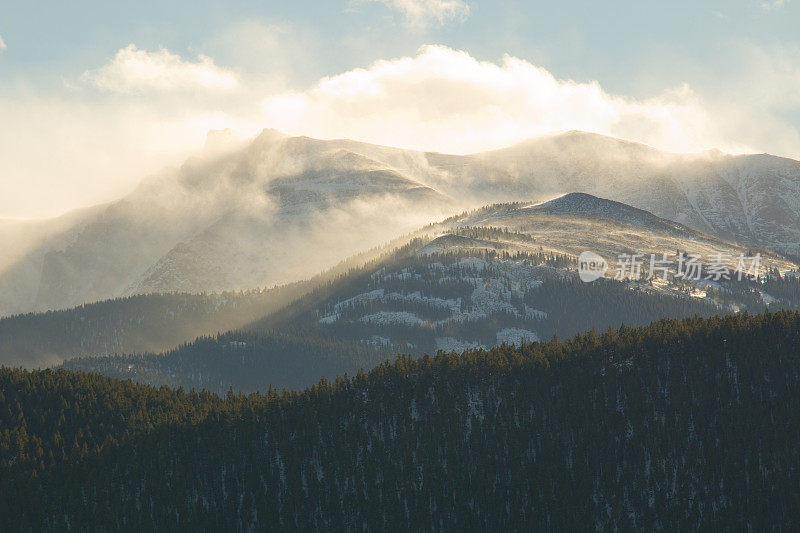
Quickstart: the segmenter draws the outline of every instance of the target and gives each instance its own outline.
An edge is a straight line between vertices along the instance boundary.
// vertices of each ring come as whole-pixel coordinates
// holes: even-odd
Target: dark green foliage
[[[591,329],[601,330],[622,325],[643,325],[662,318],[708,317],[720,313],[720,308],[709,301],[678,294],[670,295],[629,288],[627,284],[607,279],[584,283],[560,270],[575,263],[569,257],[547,253],[515,254],[491,252],[459,252],[419,257],[414,254],[398,257],[370,275],[347,278],[313,301],[315,308],[304,298],[293,304],[293,327],[305,327],[319,335],[358,341],[376,335],[392,339],[399,350],[416,355],[436,352],[434,337],[457,337],[489,346],[496,344],[496,333],[503,328],[513,327],[534,330],[543,340],[555,335],[566,337]],[[468,281],[477,277],[499,280],[510,293],[515,280],[504,279],[500,269],[509,266],[527,271],[542,283],[519,289],[525,294],[521,297],[512,296],[509,301],[519,314],[497,311],[493,315],[436,325],[409,326],[397,324],[378,325],[359,323],[358,317],[371,312],[386,311],[407,311],[426,321],[432,322],[448,314],[426,302],[394,301],[387,299],[349,304],[339,310],[340,320],[330,325],[320,325],[317,320],[320,315],[332,314],[337,304],[357,294],[380,289],[386,294],[412,294],[444,300],[461,300],[462,310],[468,312],[474,310],[473,293],[476,285]],[[482,271],[458,263],[466,258],[486,259],[488,266]],[[546,318],[524,316],[524,305],[546,313]],[[413,274],[403,278],[398,273]]]
[[[491,530],[795,530],[800,520],[800,312],[757,315],[744,314],[712,319],[663,320],[639,329],[624,327],[601,334],[587,333],[566,341],[412,359],[404,356],[353,378],[321,383],[300,393],[214,396],[155,388],[74,372],[0,370],[0,525],[3,530],[101,529],[164,530],[184,529]]]
[[[575,279],[559,280],[551,279],[545,281],[539,288],[526,294],[525,303],[548,313],[547,318],[541,321],[540,328],[545,339],[555,335],[565,338],[590,329],[604,330],[610,327],[616,328],[623,324],[630,326],[641,326],[662,318],[682,318],[694,316],[709,317],[720,313],[720,309],[707,301],[689,297],[678,297],[664,294],[647,292],[637,288],[629,288],[627,284],[608,279],[601,279],[591,283],[585,283]]]
[[[67,361],[62,366],[67,369],[93,371],[115,378],[128,379],[150,384],[209,390],[220,393],[233,389],[246,392],[267,391],[270,385],[278,389],[301,389],[319,380],[320,376],[334,376],[353,373],[363,368],[371,368],[391,358],[392,352],[362,344],[332,339],[324,339],[277,333],[273,334],[256,334],[252,332],[230,332],[214,337],[202,337],[187,345],[159,354],[79,358]]]
[[[240,327],[280,308],[307,290],[308,283],[298,283],[272,289],[214,294],[148,294],[110,300],[85,305],[69,310],[11,316],[0,319],[0,362],[9,366],[35,367],[52,365],[70,357],[165,350],[200,336]]]

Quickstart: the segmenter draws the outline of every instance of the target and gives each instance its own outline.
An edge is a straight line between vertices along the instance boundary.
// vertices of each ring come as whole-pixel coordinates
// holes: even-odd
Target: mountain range
[[[511,201],[542,202],[570,192],[582,192],[617,201],[714,238],[758,250],[770,250],[791,258],[800,256],[800,162],[766,155],[670,154],[638,144],[587,133],[572,132],[533,139],[507,149],[464,156],[410,151],[345,140],[318,140],[266,130],[247,144],[224,151],[214,150],[151,177],[123,199],[44,221],[7,223],[0,226],[0,247],[8,252],[0,259],[0,315],[71,307],[98,300],[154,292],[198,292],[251,289],[306,279],[353,255],[461,211],[494,203]]]
[[[578,281],[576,258],[585,249],[604,255],[610,266],[609,277],[623,277],[616,262],[617,253],[671,254],[674,263],[678,249],[707,257],[727,255],[731,272],[736,268],[735,256],[747,253],[745,248],[620,203],[581,193],[572,193],[541,204],[517,203],[490,205],[425,226],[387,246],[355,256],[334,268],[309,280],[267,290],[202,294],[146,294],[98,302],[60,311],[0,318],[0,363],[30,367],[58,364],[72,358],[71,367],[189,387],[211,387],[211,383],[183,379],[190,375],[212,376],[214,372],[190,370],[204,358],[191,356],[193,344],[167,357],[156,355],[199,337],[228,331],[220,342],[196,344],[204,350],[214,345],[221,350],[239,342],[250,343],[237,374],[248,378],[214,381],[213,387],[263,388],[269,381],[277,386],[304,386],[321,376],[356,371],[347,357],[332,365],[305,364],[302,375],[282,372],[282,360],[306,357],[331,341],[375,348],[374,362],[393,352],[420,354],[537,340],[626,324],[644,324],[660,318],[800,307],[800,284],[779,275],[797,267],[777,253],[762,256],[763,281],[678,280],[673,266],[669,280],[655,273],[653,279],[600,280],[590,285]],[[270,348],[257,350],[256,346],[282,346],[283,355],[264,368]],[[292,338],[293,348],[265,339],[277,332]],[[304,339],[318,339],[315,350],[304,347]],[[169,363],[170,357],[179,357],[181,364]],[[149,361],[163,370],[148,369]],[[140,353],[154,354],[140,361]]]
[[[612,264],[614,254],[628,251],[691,250],[707,257],[722,253],[732,257],[745,252],[743,248],[625,205],[578,192],[541,204],[493,204],[420,229],[404,244],[380,255],[374,260],[309,288],[291,302],[250,323],[218,335],[207,329],[199,339],[163,352],[135,353],[123,348],[114,356],[84,350],[62,364],[63,368],[98,372],[113,377],[190,389],[264,391],[270,387],[296,389],[313,384],[321,375],[330,379],[373,367],[396,352],[413,356],[543,341],[556,336],[563,338],[588,330],[603,331],[623,325],[643,325],[665,317],[677,318],[782,309],[800,309],[800,281],[779,275],[792,265],[778,255],[764,255],[762,279],[694,280],[659,276],[617,280],[604,278],[587,284],[578,278],[576,256],[587,246],[605,255]],[[26,335],[14,335],[18,353],[35,340],[36,314]],[[60,353],[76,355],[75,344],[65,343]],[[69,313],[61,319],[60,329],[80,329],[70,325]],[[147,325],[153,329],[151,336],[164,337],[156,323]],[[113,307],[124,316],[126,307],[122,301]],[[34,346],[30,361],[38,357]]]

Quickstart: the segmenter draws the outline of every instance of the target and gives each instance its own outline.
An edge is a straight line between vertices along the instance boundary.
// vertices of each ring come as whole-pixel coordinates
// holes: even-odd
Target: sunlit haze
[[[583,130],[644,143],[666,151],[693,152],[716,148],[729,153],[764,152],[800,159],[800,49],[796,29],[800,6],[793,2],[679,2],[646,11],[624,2],[596,3],[492,2],[451,0],[351,1],[321,3],[301,2],[302,6],[212,5],[201,11],[182,1],[132,14],[97,1],[54,6],[36,1],[3,7],[0,19],[0,218],[41,218],[120,198],[145,178],[202,150],[208,130],[230,128],[236,137],[250,138],[266,127],[322,139],[346,138],[409,149],[463,154],[499,148],[554,131]]]

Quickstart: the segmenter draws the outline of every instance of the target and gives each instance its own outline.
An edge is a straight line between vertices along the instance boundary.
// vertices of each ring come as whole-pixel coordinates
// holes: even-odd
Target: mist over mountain
[[[764,255],[760,280],[694,280],[660,276],[636,278],[620,280],[605,279],[586,284],[578,278],[576,255],[589,248],[605,256],[615,277],[616,253],[658,253],[662,251],[689,250],[707,257],[744,254],[744,248],[620,203],[577,192],[537,206],[519,203],[490,205],[420,229],[408,243],[305,292],[292,302],[245,326],[221,334],[208,335],[163,353],[106,355],[86,350],[81,357],[66,360],[62,367],[147,383],[217,391],[265,391],[269,387],[297,389],[314,383],[321,375],[329,379],[374,366],[392,354],[421,355],[544,341],[557,335],[560,339],[590,330],[600,331],[625,325],[643,325],[665,317],[678,318],[783,309],[800,309],[800,279],[786,279],[780,274],[796,267],[778,255]],[[13,335],[16,347],[27,347],[35,337],[33,316],[26,335]],[[35,345],[27,352],[35,359]],[[124,315],[124,304],[114,307]]]
[[[667,153],[641,144],[590,133],[573,131],[538,137],[505,149],[465,156],[400,151],[351,141],[327,141],[387,161],[406,174],[457,199],[474,206],[497,202],[525,200],[541,201],[572,192],[582,192],[622,202],[713,235],[745,244],[770,248],[797,256],[800,252],[800,162],[767,154],[729,155],[714,151],[692,154]]]
[[[638,144],[581,132],[569,133],[530,141],[511,148],[480,155],[483,161],[505,168],[521,185],[520,192],[550,194],[574,191],[585,192],[619,201],[710,234],[753,246],[770,248],[796,256],[800,255],[800,162],[765,154],[732,156],[713,151],[696,154],[669,154]]]
[[[59,220],[49,223],[60,231],[43,231],[27,241],[36,243],[18,251],[0,273],[0,285],[11,288],[0,292],[0,314],[63,308],[112,297],[157,291],[199,292],[244,289],[274,285],[308,278],[344,259],[452,212],[454,203],[450,198],[403,176],[380,163],[354,153],[318,145],[309,139],[285,137],[267,130],[242,149],[187,161],[183,166],[148,179],[127,197],[74,220]],[[17,242],[13,232],[4,233],[5,241]]]
[[[650,212],[662,218],[681,223],[706,233],[753,246],[770,248],[796,256],[800,255],[800,161],[767,155],[729,155],[714,151],[692,154],[676,154],[665,152],[640,144],[589,133],[573,131],[535,138],[505,149],[468,156],[453,156],[438,154],[395,154],[392,163],[411,176],[455,198],[477,205],[503,201],[546,200],[571,192],[583,192],[621,202]],[[363,145],[364,153],[377,154],[386,153],[385,149]]]
[[[139,293],[179,291],[192,292],[234,290],[279,284],[307,278],[347,257],[467,208],[503,201],[545,201],[569,192],[583,192],[622,202],[722,240],[796,256],[800,255],[800,162],[766,155],[729,156],[720,153],[670,154],[635,143],[579,132],[540,137],[503,150],[464,156],[417,152],[345,140],[318,140],[266,130],[248,143],[237,143],[224,138],[211,140],[206,154],[145,180],[135,191],[119,201],[51,221],[23,224],[27,237],[0,225],[0,243],[8,252],[0,264],[0,314],[70,307],[92,301]]]

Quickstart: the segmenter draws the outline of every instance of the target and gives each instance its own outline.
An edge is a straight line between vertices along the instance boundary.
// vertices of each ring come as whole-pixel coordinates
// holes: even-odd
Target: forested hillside
[[[0,518],[3,530],[104,529],[261,529],[422,530],[438,529],[693,530],[792,530],[800,519],[800,447],[800,312],[757,315],[742,314],[712,319],[662,320],[644,328],[581,334],[571,340],[413,359],[406,356],[349,379],[321,383],[302,392],[218,396],[147,386],[69,371],[0,370]]]
[[[0,318],[0,363],[9,366],[41,367],[57,364],[68,358],[87,355],[105,355],[167,350],[197,337],[237,328],[277,310],[307,290],[311,283],[305,282],[275,288],[212,294],[156,294],[140,295],[88,304],[67,310]]]
[[[261,391],[269,382],[279,387],[303,387],[320,378],[353,369],[353,362],[378,361],[388,352],[413,355],[480,348],[568,336],[591,329],[645,324],[662,317],[677,318],[735,312],[800,308],[800,280],[782,280],[779,275],[797,267],[784,257],[765,252],[761,267],[766,275],[754,281],[680,280],[676,271],[667,279],[613,281],[614,273],[589,285],[578,280],[576,259],[585,249],[603,253],[611,266],[619,253],[689,250],[707,257],[756,253],[626,205],[585,194],[572,193],[540,205],[521,203],[489,205],[442,221],[355,256],[305,282],[271,289],[215,294],[153,294],[99,302],[64,311],[9,317],[0,320],[0,364],[36,367],[55,365],[71,358],[70,368],[99,371],[114,377],[128,377],[151,384]],[[345,342],[356,354],[337,363],[320,363],[316,347]],[[239,329],[262,338],[234,356],[223,350],[242,336]],[[219,342],[206,338],[194,343],[194,338],[232,332]],[[273,335],[288,335],[295,340],[283,346]]]
[[[301,389],[317,382],[323,375],[332,378],[339,375],[353,374],[360,369],[370,369],[391,358],[394,353],[389,348],[333,338],[316,337],[300,333],[258,333],[243,331],[233,331],[211,337],[204,337],[161,354],[146,354],[75,358],[62,363],[65,369],[98,372],[109,377],[132,380],[153,385],[163,385],[224,393],[232,388],[237,392],[266,392],[271,385],[277,389]]]
[[[641,326],[662,318],[706,317],[742,309],[758,312],[768,309],[763,294],[770,294],[770,309],[797,308],[800,301],[800,282],[792,280],[714,284],[698,295],[696,286],[678,283],[659,287],[647,283],[600,280],[588,284],[578,280],[569,257],[542,253],[512,254],[489,251],[465,251],[420,255],[422,241],[415,241],[386,258],[350,272],[309,292],[285,308],[242,329],[200,339],[160,354],[156,353],[80,358],[65,361],[64,368],[98,372],[116,378],[129,378],[146,384],[204,388],[224,394],[230,387],[239,392],[265,391],[270,384],[278,389],[307,387],[323,376],[328,378],[377,365],[395,352],[415,356],[511,344],[568,337],[592,329],[600,331],[625,325]]]

